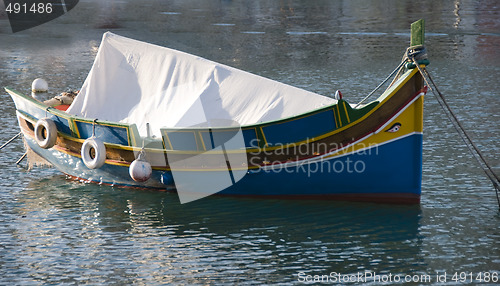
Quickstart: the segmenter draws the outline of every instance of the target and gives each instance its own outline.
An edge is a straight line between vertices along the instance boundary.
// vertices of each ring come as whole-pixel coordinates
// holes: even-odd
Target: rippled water
[[[448,273],[448,285],[454,272],[477,273],[500,270],[500,217],[494,191],[429,92],[425,105],[424,153],[422,203],[418,207],[338,202],[269,200],[211,197],[181,206],[175,194],[124,189],[73,182],[53,169],[36,169],[29,172],[13,163],[23,154],[23,144],[19,139],[0,151],[0,285],[83,284],[97,285],[218,284],[298,284],[304,275],[329,275],[332,271],[345,274],[372,271],[379,274],[430,275],[432,280],[415,284],[436,284],[436,273]],[[102,33],[106,30],[191,53],[329,96],[339,88],[350,102],[356,102],[370,92],[398,63],[408,43],[409,24],[420,17],[427,21],[427,44],[431,63],[429,70],[460,119],[495,170],[500,174],[500,80],[500,4],[496,1],[143,1],[109,1],[87,0],[59,19],[24,32],[12,34],[4,15],[0,14],[0,86],[9,86],[27,93],[33,78],[44,77],[49,81],[52,93],[80,87],[92,64]],[[0,143],[4,142],[19,132],[12,101],[1,92]]]

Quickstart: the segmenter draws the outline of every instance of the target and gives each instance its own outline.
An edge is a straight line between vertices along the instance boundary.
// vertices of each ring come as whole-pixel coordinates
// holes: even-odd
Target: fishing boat
[[[71,102],[59,99],[59,104],[49,104],[9,88],[5,88],[15,102],[17,119],[28,151],[42,158],[72,179],[110,185],[176,191],[182,204],[214,194],[237,196],[301,199],[329,199],[394,203],[419,203],[421,194],[422,160],[423,102],[427,89],[417,66],[429,64],[425,54],[423,19],[412,24],[411,43],[398,67],[394,71],[384,91],[373,91],[377,98],[350,105],[338,91],[335,96],[328,97],[268,79],[193,55],[124,37],[108,32],[104,34],[94,63],[81,89]]]

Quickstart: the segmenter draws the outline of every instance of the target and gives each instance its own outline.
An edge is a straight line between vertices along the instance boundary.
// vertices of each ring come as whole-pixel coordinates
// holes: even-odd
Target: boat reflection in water
[[[260,272],[256,280],[264,282],[270,279],[288,279],[300,271],[337,272],[354,273],[358,271],[383,269],[390,272],[410,273],[422,260],[420,220],[422,216],[420,206],[372,204],[368,203],[249,199],[213,196],[184,205],[180,204],[175,194],[162,192],[130,190],[68,181],[62,176],[55,175],[39,182],[33,182],[18,195],[19,203],[25,206],[17,220],[16,237],[25,242],[15,257],[24,265],[33,265],[31,271],[42,277],[51,272],[52,263],[67,264],[67,278],[81,274],[80,269],[96,269],[96,277],[81,277],[82,281],[93,282],[117,277],[132,281],[161,279],[162,283],[178,281],[199,282],[208,277],[222,281],[234,281],[236,273]],[[102,264],[115,271],[109,277],[98,271]],[[25,263],[33,259],[44,262]],[[397,251],[397,255],[391,256],[389,251]]]

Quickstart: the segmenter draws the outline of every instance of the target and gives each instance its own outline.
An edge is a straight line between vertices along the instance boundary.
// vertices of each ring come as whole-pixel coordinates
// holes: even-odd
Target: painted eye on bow
[[[394,133],[400,130],[401,126],[401,123],[396,123],[392,125],[389,129],[385,130],[385,132],[389,132]]]

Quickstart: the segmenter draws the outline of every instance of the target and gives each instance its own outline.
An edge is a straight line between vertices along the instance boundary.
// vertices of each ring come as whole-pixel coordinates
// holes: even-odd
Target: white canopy
[[[78,95],[67,111],[71,114],[89,118],[132,124],[136,124],[141,135],[146,136],[146,123],[150,124],[151,134],[160,136],[160,127],[187,127],[202,123],[214,126],[216,122],[232,120],[242,125],[246,125],[275,120],[300,114],[328,105],[336,104],[336,100],[284,84],[182,52],[134,40],[106,32],[103,38],[93,66]]]

